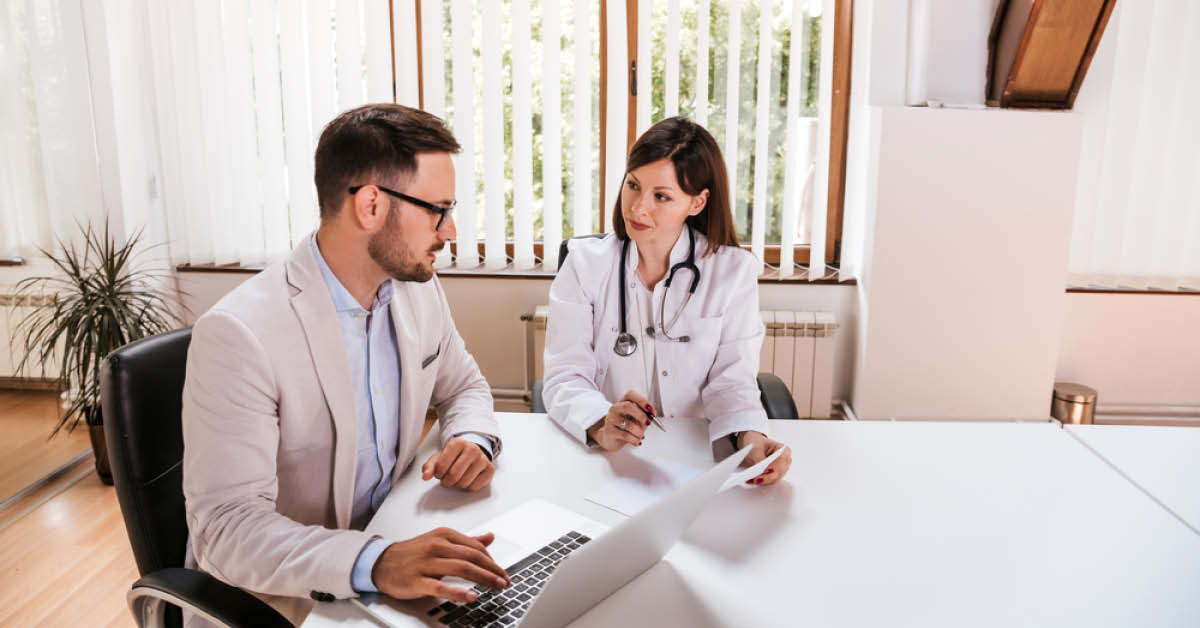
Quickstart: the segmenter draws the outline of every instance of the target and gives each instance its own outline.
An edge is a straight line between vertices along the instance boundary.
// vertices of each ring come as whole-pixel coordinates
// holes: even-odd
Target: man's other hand
[[[433,454],[422,466],[422,480],[429,480],[435,478],[439,479],[442,485],[448,488],[457,488],[475,492],[487,486],[491,482],[496,468],[477,444],[460,438],[453,438],[439,451]]]

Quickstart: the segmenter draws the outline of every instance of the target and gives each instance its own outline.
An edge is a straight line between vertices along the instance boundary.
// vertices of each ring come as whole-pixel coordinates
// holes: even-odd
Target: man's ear
[[[709,190],[706,188],[698,195],[693,198],[692,202],[692,206],[689,212],[689,216],[695,216],[702,212],[706,206],[709,194]]]
[[[346,209],[351,212],[351,218],[356,226],[367,231],[374,231],[386,218],[387,212],[389,207],[381,192],[375,186],[364,186],[355,194],[351,196],[349,205]]]

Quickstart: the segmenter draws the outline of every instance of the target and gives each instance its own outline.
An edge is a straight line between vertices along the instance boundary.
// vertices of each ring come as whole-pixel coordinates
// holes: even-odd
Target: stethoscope
[[[696,289],[700,278],[699,270],[695,263],[695,240],[693,230],[685,224],[689,238],[689,253],[687,259],[671,267],[666,280],[664,294],[660,303],[658,321],[659,333],[664,339],[674,342],[690,342],[690,337],[686,335],[675,337],[669,335],[668,330],[674,326]],[[637,349],[637,339],[627,331],[626,284],[626,266],[630,241],[627,237],[622,246],[622,255],[619,268],[620,291],[619,295],[620,317],[620,332],[614,344],[613,350],[618,355],[624,357],[632,355]],[[687,294],[671,321],[665,324],[665,301],[675,273],[682,269],[691,271],[693,275]],[[651,337],[655,337],[656,333],[653,324],[644,330]]]

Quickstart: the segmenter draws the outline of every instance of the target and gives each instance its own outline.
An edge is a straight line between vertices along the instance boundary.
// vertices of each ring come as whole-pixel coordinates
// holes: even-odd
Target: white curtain
[[[92,223],[99,228],[106,215],[95,143],[95,131],[81,6],[78,0],[44,0],[25,2],[8,0],[0,8],[0,99],[0,255],[31,256],[38,247],[52,248],[57,236],[69,241],[78,234],[77,224]]]
[[[1070,259],[1071,282],[1076,285],[1115,288],[1174,290],[1200,290],[1200,149],[1200,119],[1195,110],[1200,97],[1200,4],[1191,0],[1157,0],[1153,2],[1118,2],[1075,104],[1085,123]]]
[[[154,63],[154,95],[169,237],[175,261],[196,264],[258,264],[281,258],[318,223],[318,212],[313,177],[313,152],[321,130],[340,111],[366,103],[368,98],[392,101],[391,41],[388,31],[389,7],[387,0],[309,0],[299,3],[276,0],[170,0],[144,2]],[[395,52],[397,82],[405,99],[412,100],[417,73],[415,56],[399,46]],[[395,27],[412,46],[416,27],[409,2],[396,2]]]

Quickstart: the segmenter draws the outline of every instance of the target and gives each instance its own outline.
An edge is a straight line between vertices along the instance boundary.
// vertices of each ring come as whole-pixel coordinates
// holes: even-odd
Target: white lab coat
[[[570,253],[550,288],[547,336],[544,353],[543,397],[549,416],[580,441],[586,442],[586,429],[604,416],[611,405],[631,389],[648,396],[647,376],[656,378],[661,407],[657,409],[669,431],[671,421],[708,419],[710,441],[747,429],[767,433],[767,416],[761,404],[756,381],[764,329],[758,306],[757,263],[751,254],[737,247],[722,247],[706,257],[707,239],[696,231],[696,263],[701,273],[696,292],[669,333],[672,337],[690,336],[690,343],[672,342],[639,334],[635,303],[637,291],[643,290],[637,278],[638,250],[632,243],[626,264],[628,330],[640,338],[637,352],[622,358],[612,350],[620,329],[619,270],[621,242],[613,233],[599,239],[570,240]],[[668,292],[665,277],[653,288],[654,318],[657,322],[658,305],[666,292],[665,321],[670,322],[686,297],[691,271],[680,270]],[[689,245],[686,228],[670,252],[670,266],[687,259]],[[655,342],[655,366],[653,373],[646,374],[642,354],[646,342]]]

